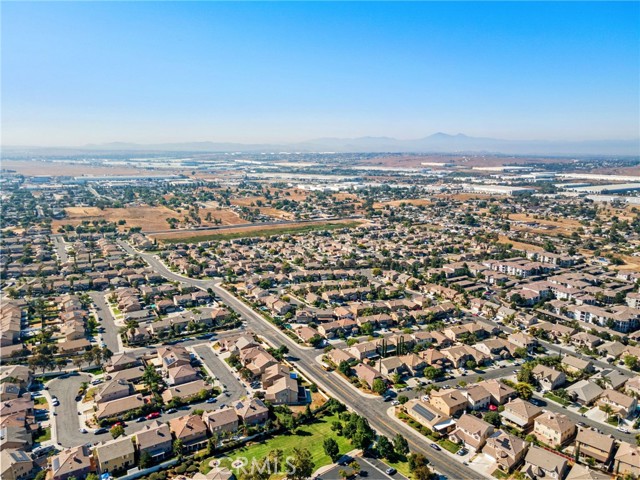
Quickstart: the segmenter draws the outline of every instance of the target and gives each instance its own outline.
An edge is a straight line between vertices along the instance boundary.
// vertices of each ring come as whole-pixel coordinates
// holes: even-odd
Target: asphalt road
[[[75,399],[82,382],[90,382],[92,378],[89,374],[84,373],[65,378],[57,378],[52,380],[48,383],[49,393],[52,397],[56,396],[61,404],[57,407],[51,407],[57,414],[52,417],[56,424],[57,440],[63,447],[70,447],[79,445],[86,442],[85,436],[79,432],[80,426],[80,417],[78,414],[78,405]]]
[[[64,238],[61,236],[55,236],[53,239],[56,252],[59,258],[61,263],[66,263],[68,260],[68,255],[66,251]]]
[[[104,328],[104,332],[101,334],[104,342],[111,351],[115,354],[120,352],[121,348],[118,339],[118,327],[115,323],[115,319],[112,315],[108,305],[104,297],[105,292],[93,291],[88,293],[96,306],[97,312],[96,312],[100,319],[100,326]]]
[[[218,403],[225,403],[230,404],[235,402],[247,395],[246,389],[217,355],[213,351],[210,343],[193,347],[193,349],[207,367],[227,390],[230,396],[222,395]]]

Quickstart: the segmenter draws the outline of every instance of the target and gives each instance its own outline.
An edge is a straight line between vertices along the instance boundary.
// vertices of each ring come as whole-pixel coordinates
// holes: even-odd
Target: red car
[[[145,417],[148,421],[149,420],[161,417],[159,412],[153,412],[149,414]]]
[[[115,423],[112,426],[112,428],[118,426],[126,427],[126,423],[122,421],[119,421]]]

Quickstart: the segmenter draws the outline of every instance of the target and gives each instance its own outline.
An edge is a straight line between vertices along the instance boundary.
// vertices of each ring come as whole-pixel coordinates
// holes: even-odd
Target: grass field
[[[231,452],[227,452],[226,456],[235,459],[239,457],[246,457],[251,465],[253,459],[262,464],[272,450],[279,449],[283,451],[283,457],[291,456],[295,447],[308,449],[315,464],[314,469],[331,464],[331,459],[323,451],[323,440],[332,436],[336,441],[342,454],[352,450],[349,440],[332,432],[330,427],[332,422],[338,419],[337,416],[325,416],[310,424],[300,427],[295,435],[280,435],[265,441],[235,450]],[[226,459],[221,463],[228,468],[231,468],[231,462]]]
[[[343,228],[352,228],[361,224],[361,222],[355,221],[350,221],[340,222],[337,221],[333,222],[311,223],[296,224],[281,226],[257,226],[231,230],[217,230],[210,233],[200,232],[181,232],[152,235],[159,241],[165,243],[195,243],[204,241],[217,240],[221,241],[241,238],[262,237],[276,235],[309,233],[313,231],[332,230]]]

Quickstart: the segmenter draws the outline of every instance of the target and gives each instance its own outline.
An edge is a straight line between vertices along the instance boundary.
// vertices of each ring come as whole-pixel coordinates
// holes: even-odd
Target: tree
[[[372,387],[372,391],[380,395],[382,395],[387,391],[387,387],[385,383],[382,379],[378,378],[376,378],[373,382]]]
[[[520,383],[516,384],[515,389],[518,395],[518,396],[524,400],[528,400],[532,397],[533,393],[533,390],[530,384],[520,382]]]
[[[388,459],[392,459],[394,455],[394,448],[392,444],[386,436],[380,436],[378,439],[377,448],[378,454],[382,457]]]
[[[409,446],[407,441],[399,432],[394,438],[393,443],[395,452],[399,455],[405,455],[409,453]]]
[[[157,372],[152,364],[148,364],[145,368],[142,377],[142,381],[150,392],[157,391],[159,384],[161,381],[161,375]]]
[[[348,361],[341,361],[338,367],[338,369],[342,374],[346,376],[350,376],[351,371],[351,367]]]
[[[140,469],[144,469],[150,466],[151,466],[152,461],[152,457],[151,456],[147,451],[143,451],[140,456],[139,462],[138,465]]]
[[[115,439],[125,434],[124,427],[121,425],[114,425],[110,430],[111,436]]]
[[[424,368],[424,375],[427,379],[434,380],[441,376],[442,374],[441,370],[437,368],[431,366]]]
[[[523,347],[519,347],[514,350],[514,357],[519,358],[523,358],[527,357],[528,353],[527,349]]]
[[[293,458],[291,462],[292,469],[293,471],[289,473],[289,477],[293,480],[305,480],[311,477],[314,470],[315,463],[313,462],[311,454],[307,449],[297,447],[293,449]]]
[[[330,437],[325,439],[323,443],[323,447],[325,454],[331,458],[332,462],[334,462],[340,457],[339,447],[337,443],[334,438]]]
[[[183,448],[183,444],[182,440],[178,439],[175,439],[173,443],[173,454],[176,456],[181,456],[182,454]]]
[[[489,411],[484,415],[483,419],[488,423],[489,423],[498,429],[501,425],[501,418],[498,412],[493,411]]]
[[[634,371],[638,369],[640,365],[639,366],[638,358],[634,356],[630,355],[625,355],[624,359],[623,360],[626,367]]]
[[[400,395],[397,400],[398,400],[399,403],[403,405],[408,402],[409,398],[408,397],[404,395]]]

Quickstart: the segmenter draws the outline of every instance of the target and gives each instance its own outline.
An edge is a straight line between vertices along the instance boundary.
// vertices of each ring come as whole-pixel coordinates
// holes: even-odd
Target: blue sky
[[[497,3],[401,3],[397,2],[355,3],[74,2],[54,3],[2,2],[2,143],[6,145],[77,145],[117,141],[146,143],[205,140],[251,142],[295,141],[321,137],[391,136],[399,138],[418,138],[438,131],[515,139],[635,139],[640,129],[640,3],[615,3]]]

